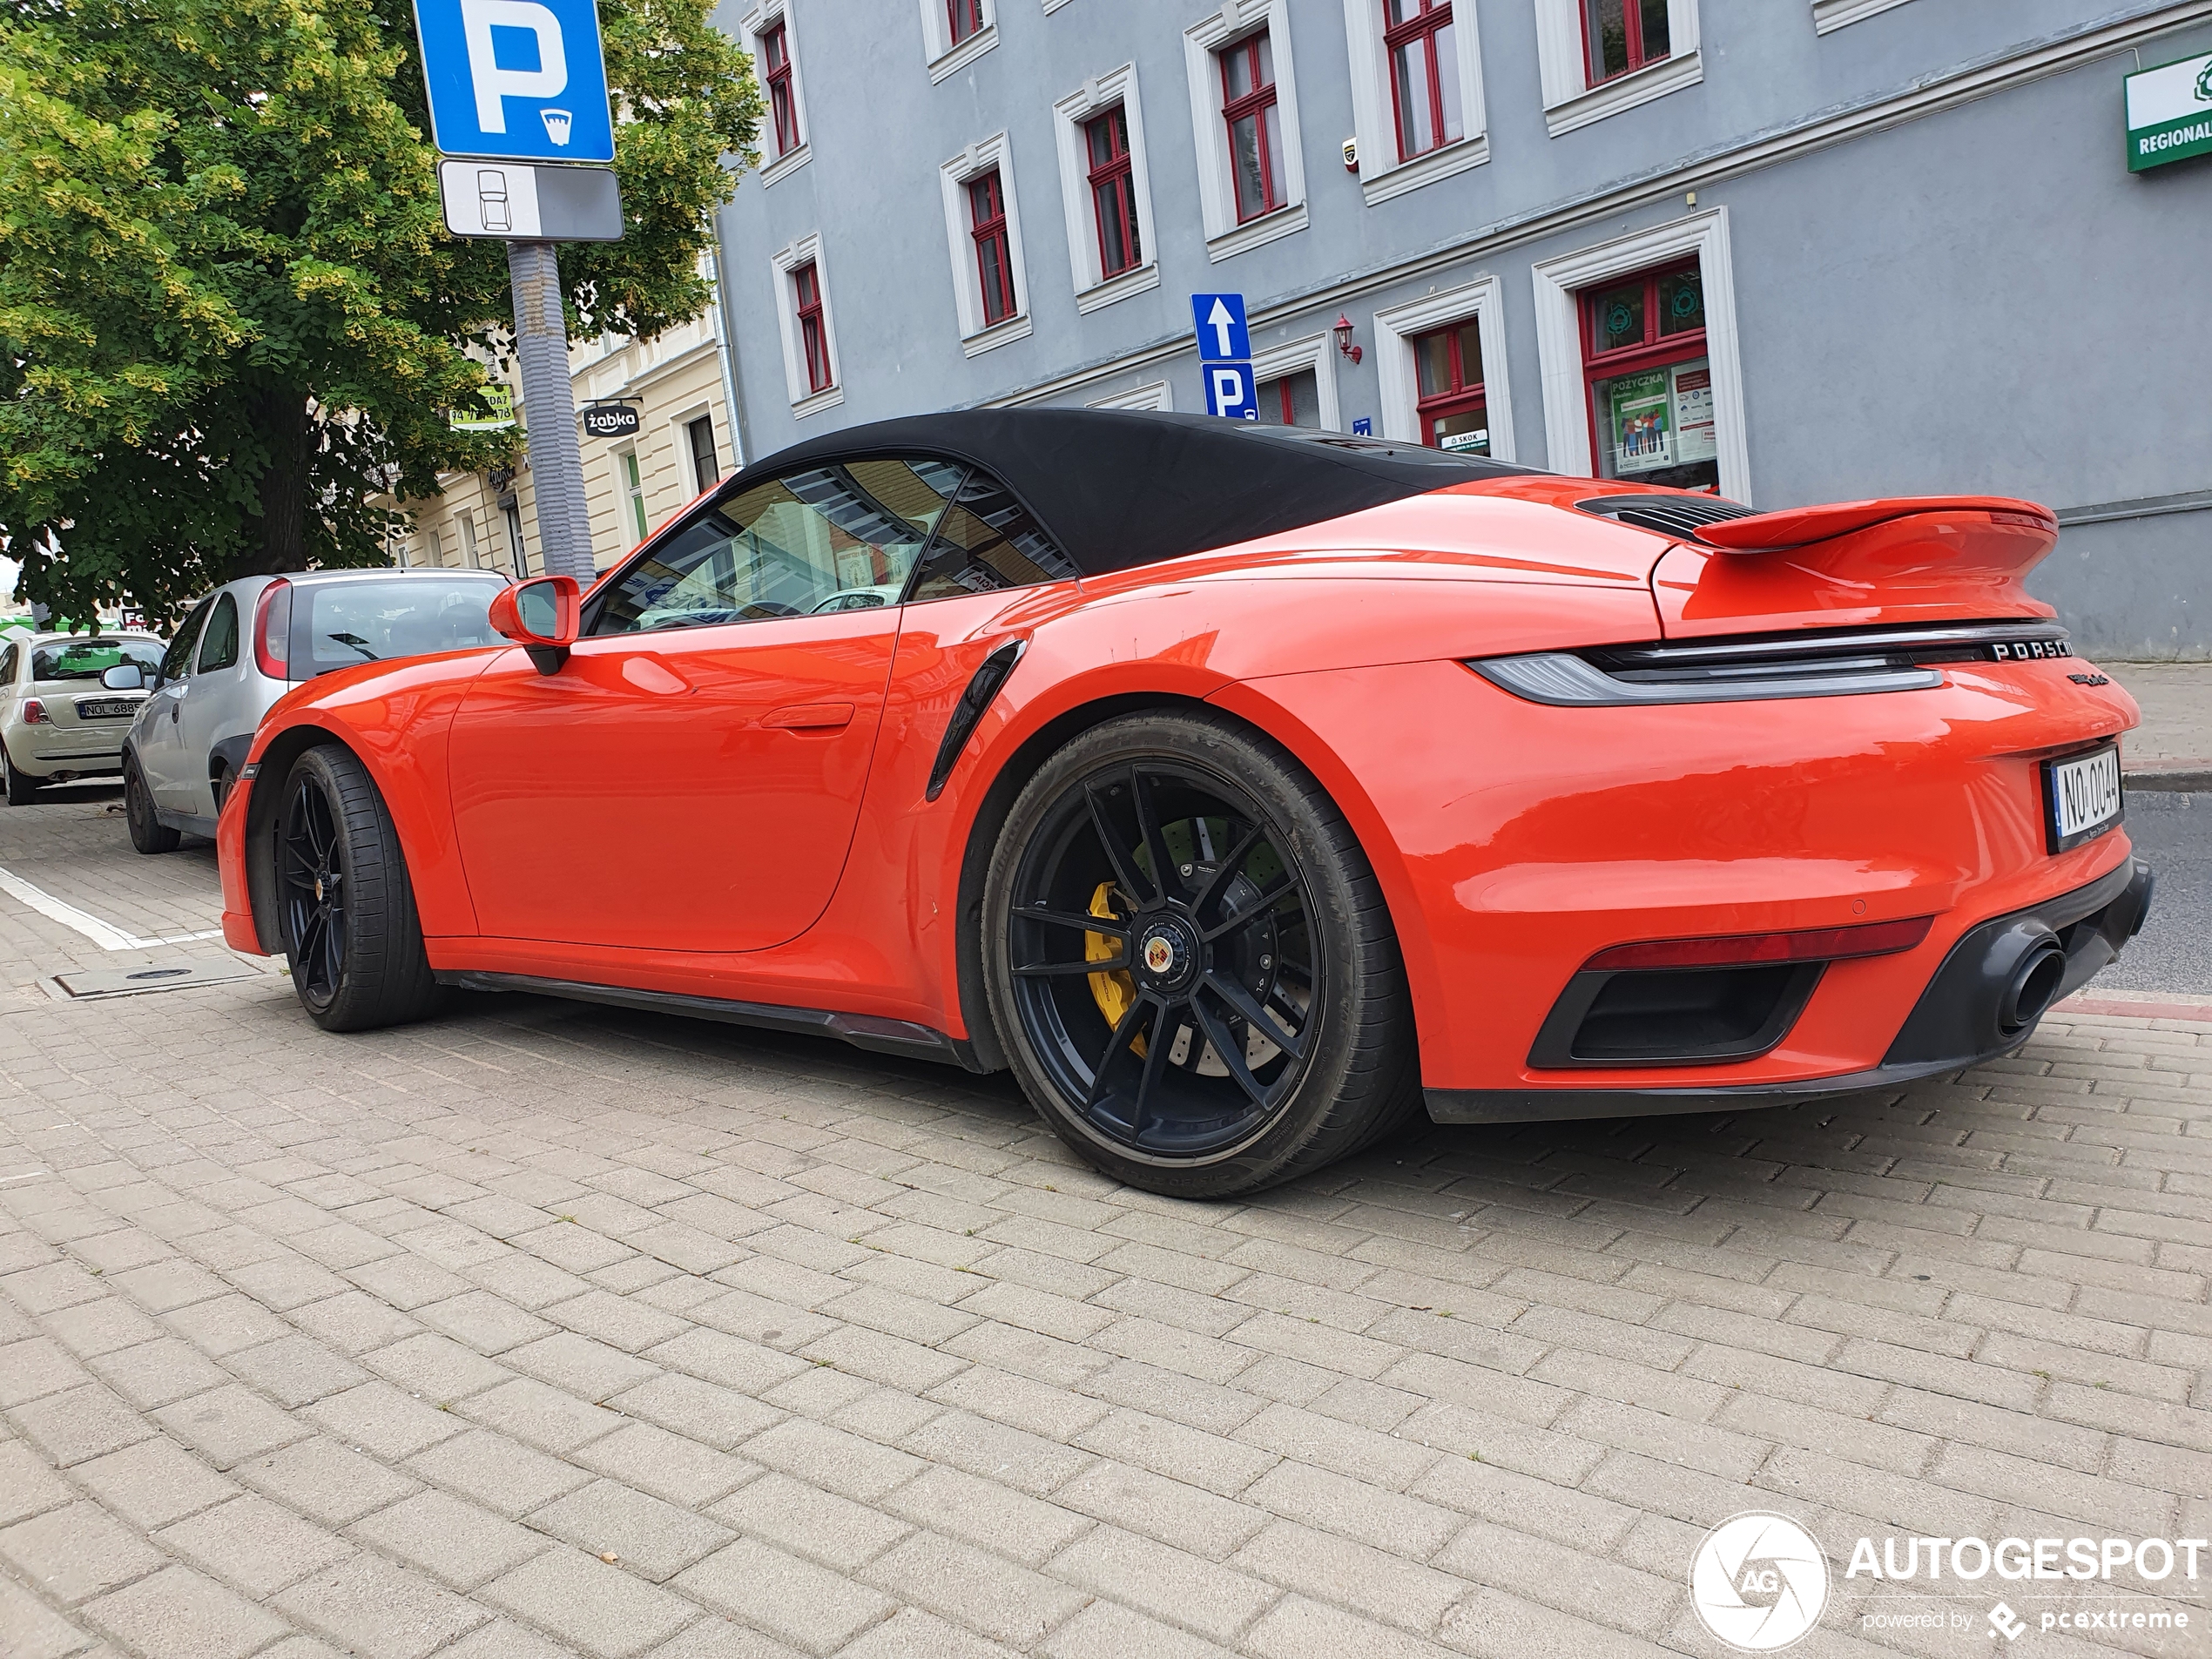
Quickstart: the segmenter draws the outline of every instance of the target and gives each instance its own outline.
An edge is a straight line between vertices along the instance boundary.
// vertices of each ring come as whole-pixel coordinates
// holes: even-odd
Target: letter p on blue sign
[[[1209,413],[1217,416],[1256,421],[1260,418],[1253,368],[1249,362],[1210,362],[1203,365]]]
[[[594,0],[416,0],[416,17],[435,138],[439,150],[451,155],[501,159],[609,163],[615,154],[604,65]]]

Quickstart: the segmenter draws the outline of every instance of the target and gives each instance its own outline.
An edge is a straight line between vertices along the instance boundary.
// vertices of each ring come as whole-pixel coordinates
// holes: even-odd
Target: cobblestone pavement
[[[1863,1629],[1863,1613],[1933,1605],[1840,1570],[1859,1534],[2204,1536],[2212,1527],[2212,1025],[2087,1018],[2048,1026],[2020,1058],[1890,1098],[1743,1116],[1424,1132],[1254,1203],[1201,1206],[1126,1191],[1076,1165],[1003,1083],[801,1041],[526,998],[476,998],[432,1024],[347,1039],[314,1032],[277,974],[108,1001],[58,1001],[41,982],[76,967],[228,958],[214,945],[110,952],[0,894],[0,1652],[35,1659],[104,1649],[169,1659],[735,1656],[1478,1656],[1537,1659],[1721,1652],[1688,1604],[1686,1565],[1706,1527],[1743,1509],[1777,1509],[1808,1525],[1838,1564],[1829,1612],[1803,1655],[1987,1654],[1995,1583],[1965,1587],[1970,1635]],[[213,915],[208,857],[136,860],[98,796],[0,814],[0,867],[147,937]],[[2033,1655],[2206,1654],[2204,1588],[2162,1588],[2190,1630],[2033,1637]],[[2029,1622],[2083,1586],[2002,1585]]]

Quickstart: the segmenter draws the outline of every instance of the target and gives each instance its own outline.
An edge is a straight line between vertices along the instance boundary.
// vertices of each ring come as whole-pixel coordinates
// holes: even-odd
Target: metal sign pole
[[[588,587],[595,570],[580,445],[577,435],[556,249],[551,242],[516,240],[508,244],[523,408],[543,574],[571,576]]]

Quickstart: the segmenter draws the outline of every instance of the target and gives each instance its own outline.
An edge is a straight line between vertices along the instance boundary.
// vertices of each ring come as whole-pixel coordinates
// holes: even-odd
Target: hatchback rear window
[[[303,585],[299,593],[310,603],[294,603],[291,677],[302,679],[344,666],[502,644],[488,623],[488,605],[502,587],[496,581],[421,577]]]
[[[32,679],[38,682],[98,681],[105,670],[126,662],[136,664],[150,672],[160,667],[165,649],[158,641],[91,637],[37,647],[33,652]]]

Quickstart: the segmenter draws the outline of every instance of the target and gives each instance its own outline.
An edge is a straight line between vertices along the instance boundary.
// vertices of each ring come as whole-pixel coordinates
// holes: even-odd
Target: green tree
[[[511,317],[503,245],[450,238],[442,226],[418,52],[408,0],[0,0],[0,533],[24,567],[24,591],[73,617],[128,596],[167,617],[196,592],[244,573],[381,563],[389,520],[368,504],[379,489],[417,498],[435,493],[438,471],[495,464],[509,448],[504,436],[454,434],[445,412],[475,401],[485,376],[466,347],[502,351]],[[736,185],[724,157],[752,160],[761,104],[747,57],[708,23],[709,0],[599,0],[606,61],[616,104],[626,239],[562,249],[571,334],[652,334],[700,314],[711,298],[698,258],[711,244],[711,216]]]

